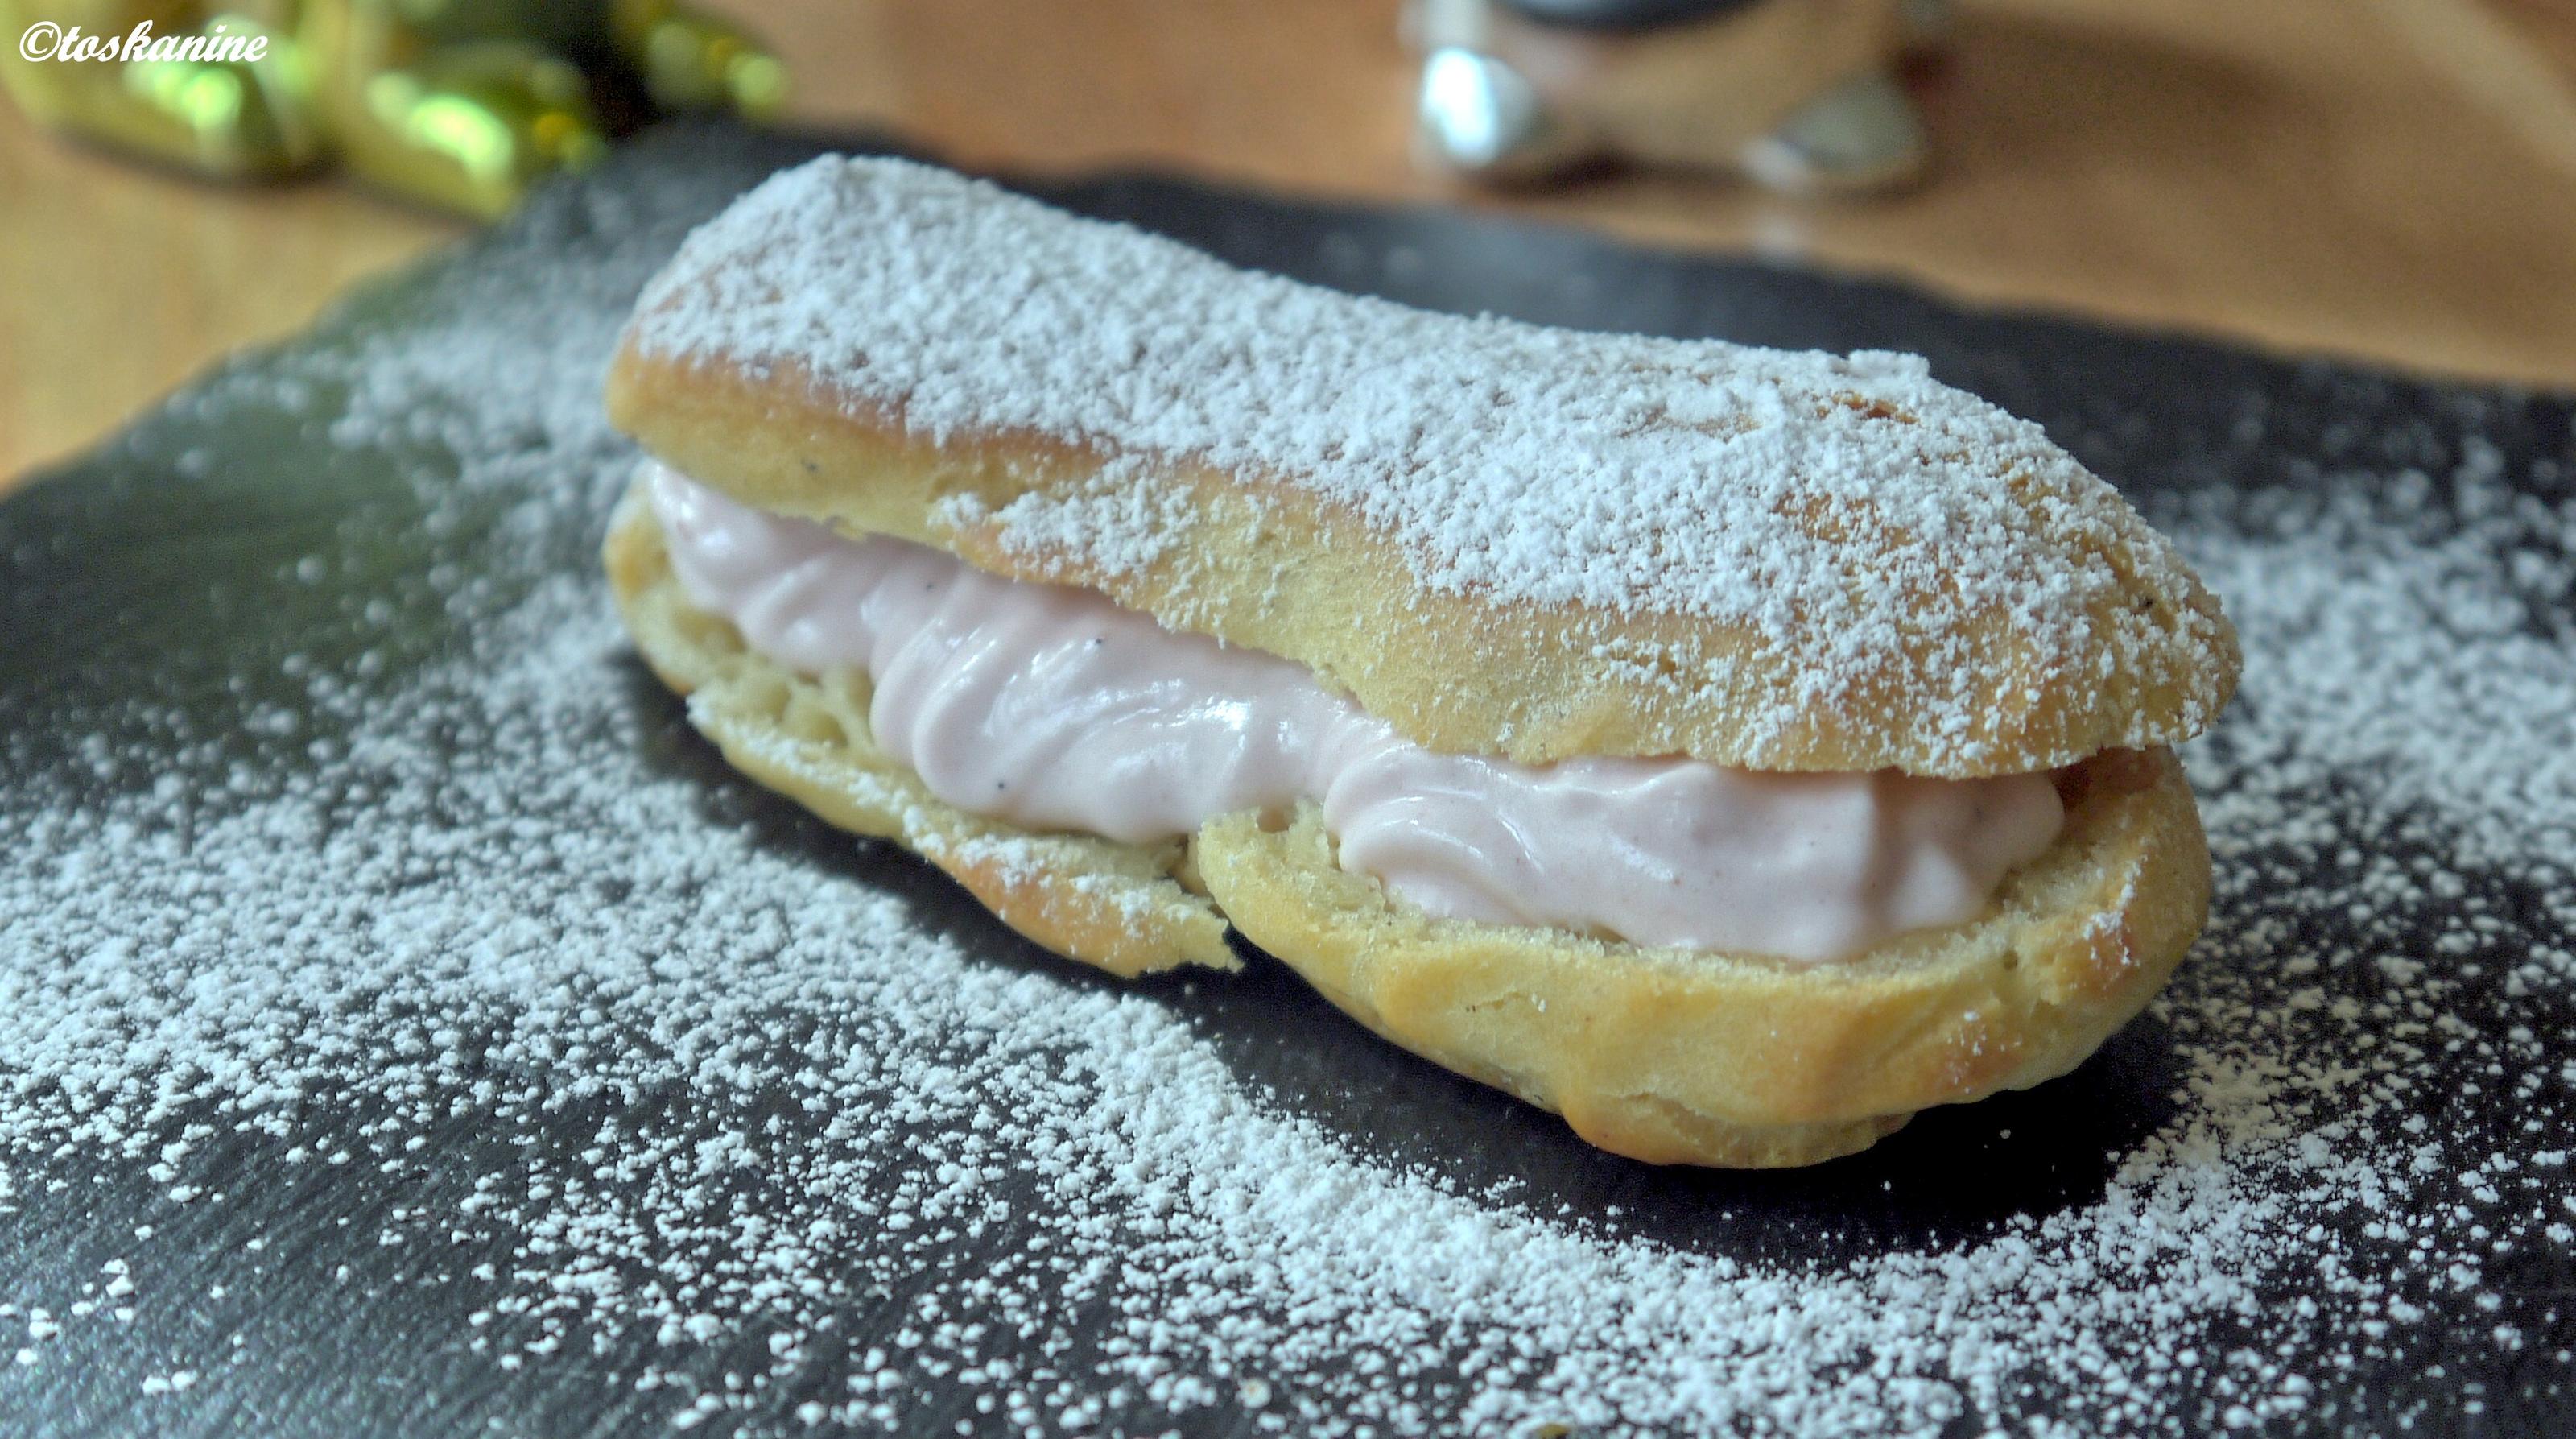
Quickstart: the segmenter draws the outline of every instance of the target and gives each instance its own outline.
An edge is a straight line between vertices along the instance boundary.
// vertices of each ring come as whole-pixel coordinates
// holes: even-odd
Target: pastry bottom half
[[[2206,918],[2210,866],[2195,804],[2171,751],[2109,751],[2060,773],[2067,825],[2051,850],[2005,878],[1984,916],[1963,925],[1903,935],[1848,963],[1801,966],[1760,956],[1648,948],[1561,931],[1438,918],[1389,897],[1377,881],[1341,870],[1316,810],[1220,815],[1189,837],[1156,847],[1029,830],[950,807],[876,746],[868,721],[869,677],[853,670],[806,678],[748,651],[731,623],[693,608],[678,583],[649,503],[631,491],[613,519],[604,554],[613,592],[643,656],[733,766],[841,828],[897,841],[953,876],[1005,923],[1045,947],[1125,977],[1191,964],[1236,969],[1228,927],[1292,967],[1341,1009],[1403,1048],[1561,1114],[1587,1142],[1644,1161],[1737,1167],[1795,1167],[1863,1149],[1923,1108],[2036,1084],[2069,1071],[2143,1008],[2168,978]]]

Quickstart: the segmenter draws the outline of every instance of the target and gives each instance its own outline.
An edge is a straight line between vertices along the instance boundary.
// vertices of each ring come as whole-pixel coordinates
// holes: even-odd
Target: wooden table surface
[[[1406,160],[1410,66],[1395,41],[1392,0],[801,0],[735,4],[790,58],[800,121],[886,127],[963,165],[1041,171],[1134,163],[1315,194],[1478,204],[1645,239],[1911,279],[1956,296],[2188,328],[2282,348],[2374,358],[2421,370],[2576,386],[2576,7],[2540,0],[1969,0],[1947,57],[1926,79],[1941,170],[1920,192],[1876,202],[1799,202],[1720,182],[1633,175],[1517,198],[1477,194],[1419,175]],[[76,451],[232,346],[292,331],[348,282],[462,233],[462,227],[331,182],[234,192],[131,166],[42,137],[0,101],[0,477]]]

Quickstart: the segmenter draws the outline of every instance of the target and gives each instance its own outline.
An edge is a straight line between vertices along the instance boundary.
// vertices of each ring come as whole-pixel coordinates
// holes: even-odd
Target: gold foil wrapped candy
[[[604,152],[608,136],[658,112],[717,108],[756,118],[773,113],[786,88],[782,63],[738,30],[671,0],[280,0],[232,6],[165,0],[0,0],[0,25],[10,41],[0,67],[10,93],[41,124],[216,178],[252,180],[303,172],[334,156],[368,184],[477,218],[502,214],[546,173],[585,165]]]

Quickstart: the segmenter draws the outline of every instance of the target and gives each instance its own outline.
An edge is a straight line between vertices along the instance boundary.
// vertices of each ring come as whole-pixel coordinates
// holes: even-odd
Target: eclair
[[[1638,1160],[1746,1167],[1800,1165],[1863,1149],[1922,1109],[2036,1084],[2071,1069],[2153,998],[2206,920],[2210,859],[2174,746],[2207,726],[2234,692],[2239,651],[2219,606],[2163,537],[2035,426],[1939,382],[1911,355],[1795,353],[1434,314],[1236,269],[1181,245],[905,161],[827,157],[775,176],[693,233],[641,296],[608,371],[608,414],[645,452],[604,545],[612,591],[642,656],[733,766],[841,828],[897,842],[948,873],[1021,935],[1118,975],[1241,963],[1232,930],[1390,1042],[1560,1114],[1584,1140]]]

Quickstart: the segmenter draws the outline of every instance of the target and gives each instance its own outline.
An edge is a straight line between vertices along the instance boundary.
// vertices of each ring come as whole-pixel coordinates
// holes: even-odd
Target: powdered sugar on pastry
[[[1029,434],[1083,449],[1104,467],[1076,491],[1026,494],[996,512],[1004,543],[1044,549],[1079,535],[1084,568],[1111,577],[1163,564],[1192,516],[1171,502],[1170,467],[1204,465],[1249,490],[1280,486],[1393,538],[1422,592],[1567,614],[1578,642],[1652,687],[1718,699],[1740,743],[1662,747],[1778,768],[1905,767],[1945,775],[2069,762],[2106,745],[2170,743],[2202,727],[2233,685],[2233,649],[2223,619],[2162,540],[2036,427],[1933,380],[1917,357],[1773,352],[1715,342],[1608,336],[1420,312],[1240,271],[1166,240],[1071,217],[956,175],[894,161],[824,158],[775,177],[695,233],[642,298],[627,345],[661,361],[805,378],[852,413],[896,418],[905,433],[932,440]],[[1999,712],[2111,686],[2120,696],[2035,738],[1995,738]],[[1833,762],[1813,761],[1818,725],[1832,730]]]
[[[1646,944],[1769,954],[1811,962],[1851,958],[1908,929],[1955,925],[1979,914],[2003,874],[2046,850],[2061,828],[2062,807],[2047,775],[1940,781],[1893,774],[1765,775],[1687,760],[1578,759],[1543,768],[1424,750],[1281,659],[1166,630],[1091,593],[995,578],[935,550],[881,537],[850,540],[812,523],[763,514],[648,460],[643,478],[680,582],[695,605],[735,623],[754,652],[807,674],[858,668],[874,680],[867,711],[876,742],[949,805],[1037,829],[1071,829],[1144,844],[1190,835],[1216,816],[1319,799],[1345,869],[1374,876],[1416,906],[1444,916],[1605,932]]]

